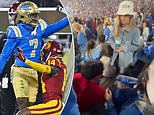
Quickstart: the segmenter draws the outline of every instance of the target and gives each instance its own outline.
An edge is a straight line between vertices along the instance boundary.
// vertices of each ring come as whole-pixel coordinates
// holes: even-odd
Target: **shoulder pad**
[[[42,19],[40,19],[38,20],[41,27],[42,32],[45,28],[46,30],[46,27],[49,25]]]
[[[18,37],[22,37],[20,29],[16,26],[9,26],[6,31],[6,36],[8,39],[11,38]]]

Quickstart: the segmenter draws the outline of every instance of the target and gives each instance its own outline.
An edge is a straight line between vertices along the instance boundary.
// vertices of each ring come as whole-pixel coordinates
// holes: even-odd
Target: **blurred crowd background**
[[[114,16],[114,15],[118,8],[119,3],[124,0],[70,0],[72,1],[65,0],[61,0],[65,7],[68,8],[70,12],[68,12],[69,16],[74,17],[79,17],[83,19],[91,18],[96,17],[94,18],[98,18],[106,16],[110,17]],[[154,5],[154,1],[152,0],[132,0],[134,4],[135,10],[135,12],[142,12],[146,15],[148,15],[149,12],[152,11],[152,6]]]
[[[9,6],[17,1],[22,2],[27,1],[31,1],[35,3],[40,7],[56,7],[57,5],[61,5],[62,6],[60,1],[58,0],[1,0],[0,7],[1,8],[6,8],[11,7]]]

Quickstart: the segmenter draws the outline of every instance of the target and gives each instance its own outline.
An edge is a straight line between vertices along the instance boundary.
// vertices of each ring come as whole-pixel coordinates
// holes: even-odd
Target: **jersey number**
[[[32,51],[30,55],[30,57],[35,57],[35,53],[38,46],[38,40],[36,39],[32,39],[34,40],[29,40],[29,42],[30,46],[34,46]]]
[[[51,60],[53,61],[49,60],[48,61],[48,65],[54,65],[55,67],[56,63],[56,60]]]

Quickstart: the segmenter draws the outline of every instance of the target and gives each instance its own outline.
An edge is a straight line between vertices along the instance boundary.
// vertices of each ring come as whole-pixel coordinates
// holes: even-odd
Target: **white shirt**
[[[146,42],[148,38],[149,34],[149,28],[147,27],[146,26],[143,30],[143,35],[142,33],[144,41]]]

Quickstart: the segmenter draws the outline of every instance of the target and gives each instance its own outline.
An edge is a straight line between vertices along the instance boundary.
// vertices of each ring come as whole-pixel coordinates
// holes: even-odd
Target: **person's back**
[[[79,109],[81,113],[89,113],[91,115],[96,115],[105,114],[105,110],[104,112],[103,108],[105,100],[104,99],[104,95],[105,89],[99,86],[98,81],[99,77],[100,78],[103,71],[103,64],[101,62],[97,61],[92,62],[92,61],[90,62],[86,62],[84,66],[83,64],[81,67],[81,71],[77,73],[74,74],[73,83],[74,88],[77,95],[77,102],[79,106]],[[100,110],[99,113],[97,110]],[[101,106],[98,105],[101,104]],[[102,107],[101,110],[100,107]]]
[[[79,45],[79,49],[80,51],[82,56],[84,56],[86,49],[87,43],[87,39],[83,32],[79,32],[77,38],[77,44]]]
[[[98,42],[99,42],[95,49],[96,49],[96,50],[99,54],[99,59],[100,59],[102,55],[101,52],[105,43],[105,39],[106,37],[103,33],[100,37],[99,35]]]
[[[103,100],[103,93],[105,89],[104,89],[100,87],[99,86],[99,85],[93,82],[87,80],[80,74],[82,73],[75,73],[74,75],[73,84],[75,91],[77,94],[77,103],[78,101],[80,111],[85,112],[90,111],[91,108],[92,110],[92,105],[94,105],[98,103],[99,101],[103,101],[102,102],[106,100]],[[96,95],[91,95],[94,94]],[[92,99],[94,100],[91,100]]]
[[[86,33],[87,40],[89,41],[90,39],[97,40],[97,33],[96,29],[92,28],[90,22],[88,21],[87,20],[86,25],[87,27],[85,31]]]
[[[86,51],[85,56],[84,62],[85,61],[93,61],[91,60],[95,61],[93,60],[99,60],[100,50],[97,50],[96,48],[96,44],[94,40],[92,39],[91,38],[88,42]]]

